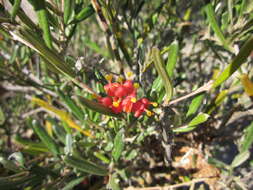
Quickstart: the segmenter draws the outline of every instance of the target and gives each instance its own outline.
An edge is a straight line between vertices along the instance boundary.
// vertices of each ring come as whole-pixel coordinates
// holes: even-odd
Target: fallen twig
[[[200,178],[198,179],[194,179],[191,181],[178,184],[172,185],[161,187],[158,186],[154,187],[150,187],[138,188],[132,187],[124,188],[124,190],[174,190],[172,189],[184,186],[191,186],[193,184],[206,181],[207,180],[211,178]]]
[[[196,95],[200,93],[209,91],[212,87],[213,81],[209,81],[209,82],[205,84],[196,90],[186,95],[171,101],[167,104],[169,105],[167,106],[175,104],[186,99]]]

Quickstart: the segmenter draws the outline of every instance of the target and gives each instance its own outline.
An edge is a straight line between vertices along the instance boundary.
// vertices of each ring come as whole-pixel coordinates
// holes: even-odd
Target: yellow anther
[[[115,107],[119,107],[119,103],[121,102],[117,101],[115,102],[113,102],[113,106]]]
[[[129,72],[126,73],[127,78],[128,77],[130,77],[134,74],[133,73],[129,71]]]
[[[106,76],[105,74],[105,79],[110,82],[111,82],[113,77],[112,74],[107,74]]]
[[[153,113],[151,111],[147,110],[145,110],[145,111],[147,115],[148,117],[149,115],[149,117],[153,115]]]
[[[132,97],[131,100],[132,103],[136,103],[137,99],[134,97]]]
[[[133,84],[134,88],[138,89],[140,86],[138,83],[135,83]]]
[[[151,105],[155,107],[159,106],[158,105],[158,103],[156,102],[151,102]]]
[[[121,83],[123,82],[124,78],[121,76],[120,75],[117,79],[118,82]]]

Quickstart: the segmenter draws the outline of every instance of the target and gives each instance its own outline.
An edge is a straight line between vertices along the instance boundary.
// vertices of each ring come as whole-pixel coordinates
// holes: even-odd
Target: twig
[[[200,178],[198,179],[194,179],[191,181],[178,184],[172,185],[161,187],[157,186],[153,187],[135,188],[133,187],[124,188],[124,190],[174,190],[172,189],[184,186],[189,186],[196,183],[203,182],[211,178]]]
[[[209,81],[209,82],[205,84],[196,90],[186,95],[171,101],[167,104],[169,105],[167,106],[175,104],[186,99],[196,95],[203,92],[208,91],[212,88],[213,81]]]
[[[38,108],[33,110],[32,110],[26,113],[25,113],[21,116],[23,119],[28,117],[39,112],[44,111],[46,110],[43,108]]]
[[[58,97],[56,96],[58,95],[53,92],[47,89],[41,88],[37,88],[30,86],[26,86],[14,85],[10,83],[6,82],[2,82],[4,83],[0,83],[1,87],[8,91],[12,91],[27,92],[33,92],[38,90],[46,93],[54,97]]]

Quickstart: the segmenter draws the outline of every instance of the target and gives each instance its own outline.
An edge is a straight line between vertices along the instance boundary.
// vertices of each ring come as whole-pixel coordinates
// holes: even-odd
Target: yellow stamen
[[[113,102],[113,106],[115,107],[119,107],[119,103],[121,102],[117,101],[115,102]]]
[[[134,103],[136,103],[137,100],[134,96],[132,99],[131,97],[131,102]]]
[[[130,77],[134,74],[131,72],[127,72],[126,75],[128,77]]]
[[[134,85],[134,88],[138,89],[140,86],[138,83],[134,83],[133,87]]]
[[[118,82],[121,83],[123,82],[124,78],[121,76],[120,75],[117,79]]]
[[[106,76],[105,74],[105,79],[110,82],[112,81],[113,75],[111,74],[107,74]]]
[[[153,114],[151,111],[147,110],[145,110],[146,113],[148,117],[152,116]]]
[[[151,102],[151,105],[155,107],[159,106],[158,105],[158,103],[156,102]]]

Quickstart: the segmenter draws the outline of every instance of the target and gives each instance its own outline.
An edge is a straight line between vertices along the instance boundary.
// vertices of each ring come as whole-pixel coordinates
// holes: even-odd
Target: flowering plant
[[[104,89],[107,95],[107,96],[103,97],[99,97],[99,102],[103,105],[110,108],[114,113],[123,113],[121,112],[129,113],[133,113],[135,117],[140,117],[145,111],[148,116],[152,116],[154,113],[149,110],[148,109],[149,105],[154,105],[152,106],[156,107],[158,103],[149,101],[147,98],[141,98],[137,101],[137,89],[139,88],[139,84],[135,83],[131,80],[120,80],[120,82],[112,82],[112,75],[107,75],[106,78],[107,79],[109,83],[104,86]]]

